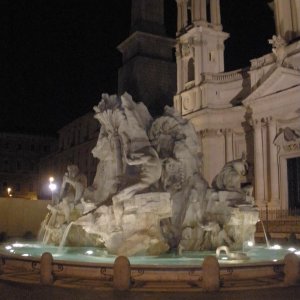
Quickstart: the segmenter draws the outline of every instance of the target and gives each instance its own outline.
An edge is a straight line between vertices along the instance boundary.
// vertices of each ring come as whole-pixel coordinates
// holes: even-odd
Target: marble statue
[[[258,219],[258,210],[253,206],[252,187],[243,188],[242,177],[247,173],[246,157],[227,163],[214,180],[211,188],[202,175],[201,154],[199,144],[199,138],[191,124],[170,107],[165,107],[164,115],[154,120],[143,103],[136,103],[127,92],[120,96],[103,94],[100,103],[94,107],[95,115],[101,126],[97,143],[91,153],[99,160],[93,184],[86,188],[84,178],[74,166],[70,166],[63,180],[60,202],[54,206],[49,207],[49,213],[44,222],[44,232],[43,243],[50,244],[92,245],[106,248],[109,253],[121,255],[157,255],[169,251],[212,250],[225,245],[231,250],[240,249],[245,241],[254,239],[255,226]],[[70,197],[67,188],[73,190]]]
[[[92,150],[92,155],[99,160],[97,167],[96,174],[92,185],[87,188],[84,193],[84,198],[90,201],[98,204],[103,203],[111,202],[111,197],[117,192],[119,185],[119,177],[117,173],[117,162],[114,151],[111,150],[116,148],[111,146],[112,144],[107,135],[107,134],[102,126],[96,145]]]
[[[245,175],[247,174],[248,166],[244,153],[242,157],[243,158],[226,163],[219,174],[217,174],[212,183],[212,187],[218,190],[224,190],[242,192],[241,185],[242,180]]]
[[[79,202],[87,185],[87,179],[85,175],[79,172],[79,169],[77,165],[68,165],[67,167],[67,171],[63,177],[63,179],[60,192],[60,198],[68,198],[69,201],[73,201],[75,204]]]

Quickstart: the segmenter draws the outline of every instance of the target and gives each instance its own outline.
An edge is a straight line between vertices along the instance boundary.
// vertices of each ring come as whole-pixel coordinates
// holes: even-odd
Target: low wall
[[[10,237],[21,237],[28,231],[32,232],[36,236],[37,236],[42,220],[44,219],[47,213],[47,205],[51,203],[51,201],[45,200],[30,200],[18,198],[0,198],[0,232],[4,232]]]

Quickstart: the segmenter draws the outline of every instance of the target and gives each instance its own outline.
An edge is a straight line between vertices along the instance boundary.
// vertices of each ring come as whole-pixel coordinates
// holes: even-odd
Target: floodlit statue
[[[218,190],[224,190],[242,192],[241,184],[243,177],[247,174],[248,166],[244,152],[241,159],[234,160],[227,163],[225,165],[222,169],[220,173],[215,177],[212,183],[212,187]]]
[[[244,157],[226,164],[214,181],[211,189],[201,173],[202,166],[199,139],[192,125],[170,107],[166,107],[163,116],[153,120],[144,104],[134,102],[131,96],[126,93],[120,96],[103,94],[98,105],[94,107],[95,115],[101,126],[98,139],[91,153],[99,160],[93,184],[86,188],[86,178],[80,174],[77,166],[68,166],[68,173],[64,176],[61,193],[62,201],[54,207],[50,207],[51,217],[44,220],[44,243],[56,244],[63,243],[75,245],[89,245],[105,247],[109,253],[121,255],[157,255],[168,251],[211,250],[225,245],[232,250],[239,249],[245,240],[253,240],[258,213],[253,204],[250,188],[246,189],[241,186],[242,178],[247,172],[247,163]]]
[[[60,198],[67,197],[68,199],[72,199],[75,204],[77,204],[80,200],[83,194],[84,190],[87,186],[87,179],[85,175],[79,172],[79,169],[77,165],[68,165],[67,167],[67,171],[63,177],[62,185],[61,187],[60,194]]]
[[[92,150],[92,155],[99,160],[97,167],[96,174],[92,185],[85,190],[84,194],[84,198],[87,200],[98,204],[111,203],[111,198],[118,190],[120,183],[120,174],[118,174],[118,169],[117,167],[118,161],[116,158],[116,147],[113,147],[111,141],[108,136],[103,126],[102,127],[95,147]]]
[[[160,181],[164,190],[170,193],[172,201],[172,215],[169,221],[165,220],[163,226],[164,234],[168,237],[171,248],[178,248],[182,235],[182,230],[192,224],[199,224],[202,220],[202,216],[206,207],[206,201],[205,197],[208,184],[203,178],[200,172],[201,162],[201,158],[198,139],[194,129],[188,121],[183,119],[171,108],[166,105],[164,115],[153,122],[149,135],[151,140],[163,162],[163,169]],[[197,214],[191,213],[196,208]]]

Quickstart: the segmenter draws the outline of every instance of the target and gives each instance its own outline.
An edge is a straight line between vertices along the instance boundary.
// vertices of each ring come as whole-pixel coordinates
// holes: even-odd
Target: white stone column
[[[210,0],[210,8],[211,18],[211,22],[214,26],[215,28],[220,29],[221,29],[221,22],[220,5],[220,0]]]
[[[269,152],[270,178],[270,197],[271,203],[269,204],[273,207],[279,208],[279,174],[278,176],[279,171],[277,146],[273,144],[276,134],[276,122],[274,119],[270,118],[268,120],[268,132],[269,144],[269,148],[270,154]]]
[[[187,12],[188,8],[187,9],[188,0],[183,0],[182,5],[182,23],[183,27],[186,27],[188,24],[188,16]]]
[[[275,17],[276,33],[284,38],[285,40],[290,41],[292,37],[293,32],[292,15],[291,2],[289,1],[275,0],[274,3],[274,13]]]
[[[177,4],[177,32],[181,32],[179,31],[181,30],[183,26],[182,17],[182,0],[176,0]]]
[[[200,39],[198,35],[197,37],[194,38],[194,44],[193,42],[194,50],[194,57],[195,75],[195,85],[196,85],[200,84],[201,80],[201,46],[202,44]]]
[[[257,205],[262,206],[263,206],[265,201],[264,196],[264,178],[263,169],[264,165],[263,158],[263,153],[262,134],[261,121],[259,120],[254,120],[253,124],[254,130],[254,177],[255,183],[255,200]]]
[[[299,37],[300,35],[300,0],[291,0],[292,14],[293,27],[294,33],[294,37]]]
[[[268,202],[269,198],[269,183],[268,160],[268,151],[269,145],[268,138],[267,133],[268,135],[267,128],[267,122],[264,120],[261,125],[262,131],[262,139],[263,159],[263,176],[262,181],[264,184],[264,201],[267,202]]]
[[[207,1],[205,0],[200,0],[200,15],[201,21],[206,22],[207,22],[207,7],[206,5]]]
[[[226,129],[225,133],[225,137],[226,155],[226,163],[233,160],[233,133],[231,129]]]
[[[193,22],[197,22],[201,20],[201,16],[200,13],[201,9],[201,5],[200,0],[192,0],[192,20]]]

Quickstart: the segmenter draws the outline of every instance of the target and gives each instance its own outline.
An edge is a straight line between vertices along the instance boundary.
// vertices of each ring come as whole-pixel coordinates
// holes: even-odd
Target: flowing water
[[[58,248],[60,252],[61,251],[62,251],[65,245],[66,240],[68,235],[71,228],[74,223],[75,222],[70,222],[66,228],[63,235],[60,243]]]
[[[261,219],[260,222],[261,222],[264,235],[266,243],[267,248],[270,248],[270,242],[269,242],[267,234],[265,228],[264,223]]]

